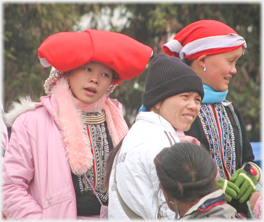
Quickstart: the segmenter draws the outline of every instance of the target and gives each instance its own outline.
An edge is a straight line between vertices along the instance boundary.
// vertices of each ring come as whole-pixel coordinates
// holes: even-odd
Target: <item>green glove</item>
[[[230,180],[232,182],[240,188],[240,191],[237,197],[238,200],[239,198],[239,202],[242,203],[249,199],[251,195],[251,194],[256,191],[256,187],[255,187],[257,183],[260,178],[260,173],[258,167],[253,163],[245,163],[243,167],[235,171]]]
[[[218,189],[222,189],[224,191],[226,199],[226,202],[230,202],[232,199],[237,198],[237,196],[240,191],[239,187],[233,183],[225,179],[221,178],[219,178],[216,182],[215,184],[215,188]]]

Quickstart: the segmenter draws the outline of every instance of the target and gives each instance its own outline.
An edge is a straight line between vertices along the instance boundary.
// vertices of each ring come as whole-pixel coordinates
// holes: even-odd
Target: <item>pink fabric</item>
[[[107,99],[106,102],[104,109],[106,114],[106,121],[108,125],[109,132],[111,136],[113,143],[114,147],[118,145],[118,144],[121,140],[127,133],[128,131],[128,127],[126,123],[123,118],[122,114],[118,108],[112,103],[110,99]]]
[[[84,136],[84,130],[82,126],[81,117],[81,111],[77,112],[72,99],[72,94],[69,88],[67,80],[65,78],[61,78],[57,83],[53,90],[53,94],[57,101],[59,110],[53,114],[55,120],[61,130],[66,148],[67,154],[72,171],[77,175],[81,175],[87,171],[92,165],[93,156],[91,152],[90,144],[88,138],[89,137]]]
[[[33,111],[26,112],[20,115],[13,124],[11,137],[8,149],[6,151],[3,165],[2,182],[3,211],[8,219],[76,219],[77,215],[76,198],[71,176],[71,169],[66,154],[65,146],[61,136],[61,132],[52,118],[50,114],[54,114],[57,110],[57,104],[55,99],[51,96],[41,97],[42,104],[46,107],[40,106]]]
[[[176,134],[177,133],[179,137],[181,142],[187,142],[194,143],[198,145],[200,145],[200,141],[195,138],[191,136],[185,135],[186,134],[182,131],[178,130],[176,130]]]
[[[68,85],[66,78],[61,78],[57,83],[53,90],[53,96],[57,99],[58,103],[59,111],[54,113],[54,117],[62,133],[66,147],[67,152],[71,168],[73,173],[77,175],[81,175],[87,171],[92,165],[93,156],[91,152],[91,146],[89,140],[86,135],[82,126],[82,121],[81,119],[82,111],[89,112],[94,111],[98,111],[104,108],[106,116],[106,120],[109,132],[114,146],[116,146],[126,134],[128,131],[128,127],[119,109],[113,104],[109,98],[103,97],[95,103],[91,105],[88,105],[81,102],[73,97]]]
[[[122,114],[123,112],[123,107],[121,103],[116,99],[114,99],[110,98],[110,100],[118,109]]]
[[[255,219],[261,219],[262,217],[262,196],[260,196],[257,200],[253,209],[253,213],[252,211],[254,218]]]
[[[48,96],[41,97],[41,103],[36,103],[36,109],[21,114],[15,121],[12,127],[12,133],[9,145],[4,158],[2,179],[3,178],[2,188],[3,194],[3,211],[8,219],[77,219],[77,210],[75,192],[72,181],[71,172],[71,168],[78,173],[85,172],[90,165],[87,162],[93,158],[86,146],[79,117],[81,110],[75,112],[72,100],[67,90],[63,92],[64,83],[54,93]],[[128,128],[119,109],[108,98],[105,103],[105,108],[107,125],[114,145],[118,143],[127,132]],[[61,98],[67,98],[65,101]]]

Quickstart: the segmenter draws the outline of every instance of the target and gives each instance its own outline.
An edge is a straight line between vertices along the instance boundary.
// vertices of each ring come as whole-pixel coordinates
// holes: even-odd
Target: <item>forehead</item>
[[[240,47],[236,49],[231,51],[227,52],[228,55],[232,55],[240,57],[243,53],[243,49],[244,48]]]
[[[243,53],[243,49],[244,48],[240,47],[234,50],[222,53],[215,54],[209,55],[207,55],[207,57],[215,61],[215,60],[218,61],[220,59],[228,59],[233,58],[237,59],[241,57]]]
[[[221,55],[227,58],[233,58],[237,59],[241,57],[243,53],[243,48],[241,47],[239,48],[238,48],[234,50],[219,54],[221,57]]]
[[[102,63],[96,61],[92,61],[87,63],[83,66],[91,65],[96,66],[102,68],[104,68],[112,70],[111,68]]]
[[[187,94],[191,96],[195,96],[193,97],[199,96],[200,97],[199,93],[194,91],[185,91],[187,92],[182,92],[173,96],[177,97],[181,97],[182,95],[186,95]]]

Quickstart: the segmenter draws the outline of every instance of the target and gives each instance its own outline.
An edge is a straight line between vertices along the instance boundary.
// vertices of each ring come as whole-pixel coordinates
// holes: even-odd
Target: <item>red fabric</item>
[[[2,220],[7,220],[7,219],[3,212],[2,213]]]
[[[179,54],[175,52],[172,52],[167,46],[163,45],[162,49],[164,53],[170,56],[175,57],[179,57]]]
[[[176,57],[179,57],[183,47],[184,47],[190,43],[193,43],[192,47],[188,49],[188,54],[186,51],[183,57],[189,61],[196,59],[202,55],[211,55],[216,54],[223,53],[234,50],[242,46],[246,49],[246,43],[244,40],[242,41],[233,42],[229,44],[228,39],[226,46],[219,46],[217,41],[214,41],[214,39],[208,39],[211,48],[201,47],[199,40],[208,38],[228,36],[229,34],[238,35],[232,28],[221,22],[214,20],[201,20],[190,24],[184,28],[174,36],[173,40],[163,45],[162,49],[165,54]],[[169,44],[174,41],[176,41],[179,43],[175,43],[171,45]],[[195,52],[191,52],[190,50],[196,49],[198,50]]]
[[[100,62],[106,65],[116,71],[122,80],[134,78],[143,72],[150,58],[152,52],[151,48],[123,34],[113,32],[98,30],[88,29],[82,32],[63,32],[52,35],[45,40],[38,49],[38,55],[40,59],[44,59],[52,66],[58,70],[65,72],[74,69],[92,61]]]
[[[194,22],[187,26],[178,33],[177,33],[173,39],[178,40],[182,45],[183,46],[198,39],[214,36],[228,35],[228,34],[232,33],[237,35],[237,33],[230,27],[225,24],[218,21],[212,20],[199,20],[201,21]]]

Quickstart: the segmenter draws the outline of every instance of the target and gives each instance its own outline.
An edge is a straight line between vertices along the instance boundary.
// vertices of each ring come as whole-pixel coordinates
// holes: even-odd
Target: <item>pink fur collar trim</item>
[[[83,123],[80,117],[82,115],[82,111],[83,107],[76,107],[76,101],[74,101],[71,91],[69,89],[68,83],[65,78],[61,78],[53,89],[52,93],[56,99],[58,104],[58,112],[54,118],[62,132],[63,139],[66,147],[66,150],[72,172],[77,175],[81,175],[87,171],[93,164],[93,157],[88,137],[87,137],[83,128]],[[104,104],[104,108],[106,115],[106,120],[109,133],[113,142],[114,147],[118,144],[121,139],[125,136],[128,131],[128,127],[119,109],[113,104],[108,97],[104,102],[103,99],[98,101],[100,105]],[[98,104],[93,104],[91,105],[97,107]]]

